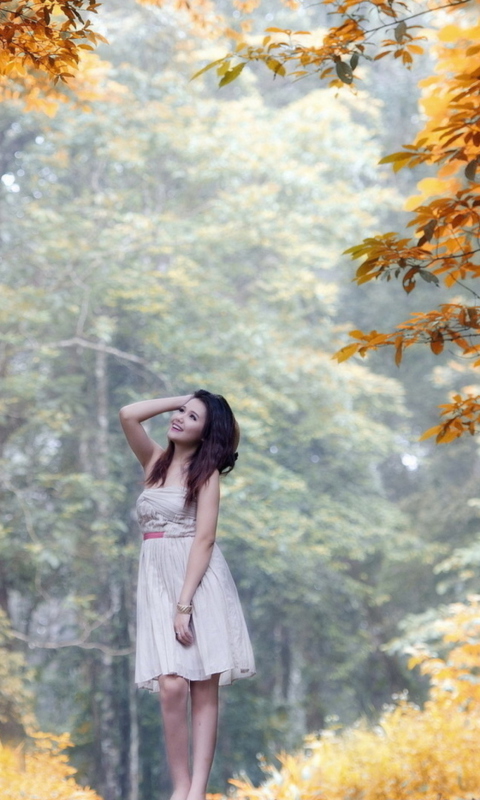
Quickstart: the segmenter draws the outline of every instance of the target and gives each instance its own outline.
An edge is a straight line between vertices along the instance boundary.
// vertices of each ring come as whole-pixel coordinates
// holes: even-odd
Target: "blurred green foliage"
[[[449,467],[414,442],[431,402],[418,391],[418,376],[428,371],[420,355],[412,361],[412,372],[395,375],[385,363],[335,365],[331,358],[345,330],[374,303],[388,317],[399,310],[388,305],[382,287],[368,299],[348,291],[342,250],[387,219],[402,200],[373,169],[380,156],[381,103],[367,92],[339,97],[325,89],[268,98],[254,75],[246,70],[227,96],[214,92],[208,78],[188,83],[198,56],[174,15],[113,2],[103,15],[111,70],[102,74],[104,96],[85,111],[65,106],[50,120],[13,102],[1,104],[2,157],[0,303],[0,486],[2,509],[0,536],[0,605],[15,634],[5,644],[6,690],[20,658],[34,671],[38,716],[45,730],[70,731],[75,745],[72,757],[82,776],[109,800],[131,798],[138,783],[142,800],[168,792],[156,699],[133,691],[134,601],[138,544],[133,509],[142,479],[118,429],[117,409],[131,400],[203,387],[226,394],[239,418],[243,436],[237,468],[225,482],[219,538],[241,592],[257,658],[258,677],[222,693],[222,724],[211,788],[223,791],[232,772],[247,772],[254,781],[262,774],[256,758],[293,746],[335,714],[344,722],[375,713],[397,690],[417,687],[398,654],[384,650],[405,613],[421,611],[436,603],[437,570],[448,569],[450,596],[469,587],[447,559],[455,548],[469,547],[477,530],[472,464],[479,466],[473,444],[465,442]],[[150,425],[152,436],[163,439],[164,419]]]

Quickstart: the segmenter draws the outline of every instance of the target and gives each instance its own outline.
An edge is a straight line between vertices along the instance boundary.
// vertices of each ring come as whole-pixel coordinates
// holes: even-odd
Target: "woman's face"
[[[203,402],[197,398],[191,398],[186,404],[179,409],[173,412],[168,431],[168,438],[174,443],[186,445],[196,445],[201,441],[207,414],[206,408]]]

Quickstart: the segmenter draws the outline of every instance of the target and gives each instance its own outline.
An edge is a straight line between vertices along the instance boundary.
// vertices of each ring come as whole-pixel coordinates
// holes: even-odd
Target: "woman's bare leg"
[[[173,789],[172,800],[186,800],[190,790],[191,782],[189,763],[188,697],[189,693],[189,684],[184,678],[174,675],[167,675],[159,678],[160,694],[160,702],[164,728],[164,734],[167,758]]]
[[[206,789],[215,751],[218,719],[218,697],[219,675],[213,675],[209,680],[191,682],[190,688],[191,698],[193,762],[191,785],[187,800],[205,800]]]

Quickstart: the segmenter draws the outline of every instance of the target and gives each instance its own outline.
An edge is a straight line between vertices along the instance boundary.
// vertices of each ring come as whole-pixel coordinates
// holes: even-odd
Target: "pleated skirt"
[[[191,623],[194,640],[192,645],[186,646],[176,641],[173,623],[178,599],[182,588],[193,536],[150,539],[143,542],[140,557],[137,593],[137,632],[135,681],[138,686],[153,691],[159,691],[158,677],[169,674],[178,675],[193,681],[205,680],[215,674],[220,674],[220,685],[227,685],[238,679],[255,675],[255,665],[251,644],[237,590],[228,566],[218,545],[214,545],[209,565],[194,595]]]

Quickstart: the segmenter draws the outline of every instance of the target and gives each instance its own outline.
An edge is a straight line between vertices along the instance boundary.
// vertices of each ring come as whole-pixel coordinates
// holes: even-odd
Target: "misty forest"
[[[408,58],[360,59],[354,84],[349,74],[286,76],[280,63],[252,59],[240,69],[213,68],[191,77],[229,51],[227,38],[196,18],[189,5],[108,0],[90,18],[101,38],[94,49],[85,49],[76,83],[46,85],[34,69],[16,80],[2,62],[0,121],[0,381],[0,719],[2,799],[167,800],[170,791],[157,696],[134,688],[135,598],[140,538],[134,510],[143,476],[120,431],[118,409],[134,400],[206,389],[226,395],[241,425],[241,441],[236,469],[222,480],[222,507],[217,538],[237,583],[255,652],[257,676],[221,690],[220,735],[210,783],[211,795],[266,800],[341,800],[345,798],[469,798],[480,792],[478,741],[480,729],[480,611],[475,597],[480,569],[480,459],[476,438],[453,427],[422,439],[423,431],[439,430],[439,405],[477,390],[472,340],[452,326],[425,330],[424,343],[401,352],[369,337],[377,352],[359,351],[363,331],[384,331],[437,305],[469,303],[463,325],[478,336],[473,266],[478,264],[479,219],[475,159],[471,152],[461,190],[476,230],[469,256],[472,267],[448,282],[422,266],[405,280],[389,272],[355,283],[358,265],[345,250],[390,231],[408,240],[412,209],[425,201],[429,181],[456,181],[458,170],[438,176],[426,160],[400,172],[379,161],[412,141],[435,113],[422,101],[440,56],[433,48]],[[329,3],[218,3],[207,7],[232,28],[307,30],[326,30],[332,23]],[[371,761],[392,738],[378,771],[385,775],[406,748],[414,760],[374,794]],[[474,0],[456,11],[455,25],[476,30],[469,40],[480,82],[480,35]],[[31,752],[39,787],[15,788]],[[452,768],[452,786],[425,767],[431,754]],[[427,228],[416,250],[441,248],[439,224]],[[163,443],[168,419],[160,416],[148,425],[149,435]],[[480,164],[480,114],[471,106],[474,143]],[[451,14],[421,24],[451,30]],[[474,413],[464,405],[461,423],[474,433]],[[60,788],[41,794],[56,768]],[[36,4],[11,2],[0,5],[0,23],[14,6]],[[406,34],[396,27],[397,46]]]

